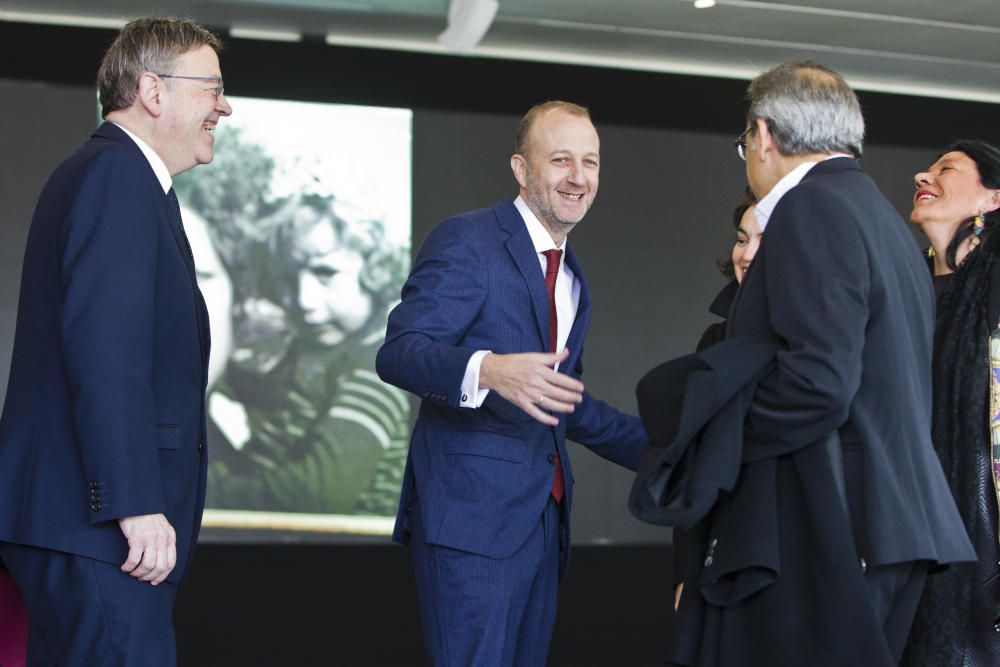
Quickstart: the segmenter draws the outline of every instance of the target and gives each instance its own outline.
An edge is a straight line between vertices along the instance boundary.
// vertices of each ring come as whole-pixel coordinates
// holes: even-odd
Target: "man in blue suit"
[[[29,233],[23,269],[11,373],[0,429],[0,555],[25,596],[30,618],[28,664],[97,667],[105,665],[168,666],[176,663],[171,614],[177,584],[190,562],[203,509],[206,453],[204,397],[209,349],[208,319],[171,182],[174,175],[212,160],[215,125],[232,111],[225,98],[217,52],[222,46],[214,35],[190,21],[139,19],[125,26],[104,56],[97,79],[105,121],[86,144],[57,167],[41,194]]]
[[[565,573],[569,548],[569,518],[573,494],[573,477],[565,442],[567,437],[632,470],[646,436],[639,421],[588,395],[579,379],[584,338],[592,309],[582,269],[566,243],[567,234],[584,216],[596,196],[600,161],[598,136],[586,109],[566,102],[548,102],[532,108],[521,121],[511,164],[521,196],[446,220],[432,232],[420,250],[398,306],[390,314],[386,340],[376,359],[380,377],[422,398],[412,438],[393,539],[411,544],[426,645],[435,666],[544,666],[555,616],[557,583]]]

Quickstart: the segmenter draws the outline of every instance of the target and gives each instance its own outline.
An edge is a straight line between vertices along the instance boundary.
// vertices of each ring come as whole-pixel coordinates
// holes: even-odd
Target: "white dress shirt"
[[[520,196],[513,202],[524,222],[533,244],[543,277],[547,267],[547,260],[543,252],[553,249],[563,250],[555,287],[555,297],[557,316],[557,337],[556,350],[560,351],[564,348],[576,316],[579,303],[580,283],[566,264],[566,239],[561,246],[556,246],[548,232]],[[479,374],[483,358],[492,351],[481,350],[474,353],[470,358],[462,381],[460,407],[479,408],[490,391],[479,386]]]
[[[165,193],[169,191],[172,186],[172,179],[168,169],[163,161],[150,146],[129,130],[118,123],[113,123],[135,142],[151,166]]]
[[[805,176],[818,162],[804,162],[797,166],[782,178],[757,204],[754,210],[755,216],[763,233],[774,209],[785,194],[800,183]],[[823,161],[836,158],[853,156],[845,153],[835,153],[826,157]]]

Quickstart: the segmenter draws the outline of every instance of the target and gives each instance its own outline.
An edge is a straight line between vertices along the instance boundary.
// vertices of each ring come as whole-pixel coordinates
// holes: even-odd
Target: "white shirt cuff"
[[[470,358],[468,362],[461,386],[461,394],[460,407],[474,409],[479,408],[485,400],[489,393],[490,389],[480,389],[479,383],[480,370],[483,358],[492,352],[488,350],[481,350],[474,353]]]

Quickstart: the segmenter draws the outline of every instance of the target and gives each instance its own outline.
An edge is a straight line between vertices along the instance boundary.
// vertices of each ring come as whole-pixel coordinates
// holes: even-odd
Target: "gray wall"
[[[93,88],[64,86],[0,80],[0,203],[0,401],[5,395],[13,338],[22,258],[31,216],[40,191],[54,167],[86,139],[94,128],[95,116],[95,93]]]
[[[702,331],[714,318],[705,309],[724,282],[714,265],[716,258],[728,253],[732,236],[731,209],[739,202],[744,185],[743,167],[731,143],[742,127],[742,119],[734,113],[732,135],[606,125],[597,120],[602,140],[601,188],[595,206],[571,237],[571,243],[585,268],[593,299],[594,315],[587,341],[584,379],[591,393],[627,411],[635,411],[634,386],[639,377],[657,363],[692,350]],[[2,120],[0,170],[0,400],[4,396],[12,344],[21,258],[30,216],[40,190],[51,170],[89,135],[95,124],[95,100],[92,88],[0,81],[0,116]],[[418,110],[414,113],[413,192],[414,248],[418,247],[433,225],[448,215],[492,204],[497,198],[517,195],[508,163],[518,116]],[[624,507],[633,475],[575,447],[573,461],[577,481],[573,541],[580,543],[654,542],[669,539],[668,531],[638,523]],[[875,136],[862,163],[901,212],[908,213],[913,173],[933,161],[933,150],[879,146]]]

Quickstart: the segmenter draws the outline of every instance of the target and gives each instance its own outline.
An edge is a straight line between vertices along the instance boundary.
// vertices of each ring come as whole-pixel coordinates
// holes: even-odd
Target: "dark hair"
[[[958,140],[949,145],[941,155],[953,152],[960,152],[971,158],[976,165],[980,181],[983,186],[990,189],[1000,189],[1000,149],[981,140]],[[973,228],[975,215],[961,222],[947,247],[945,258],[948,267],[953,270],[957,268],[956,258],[958,249],[965,240],[975,233]],[[983,214],[984,228],[980,235],[981,243],[985,243],[992,237],[1000,222],[1000,209]],[[995,240],[989,245],[993,246],[998,242]]]
[[[733,227],[738,230],[742,219],[747,210],[756,204],[757,200],[751,189],[748,186],[744,194],[744,199],[733,211]],[[735,279],[735,269],[731,258],[732,252],[730,252],[728,256],[722,257],[717,260],[718,267],[725,277],[731,280]]]

